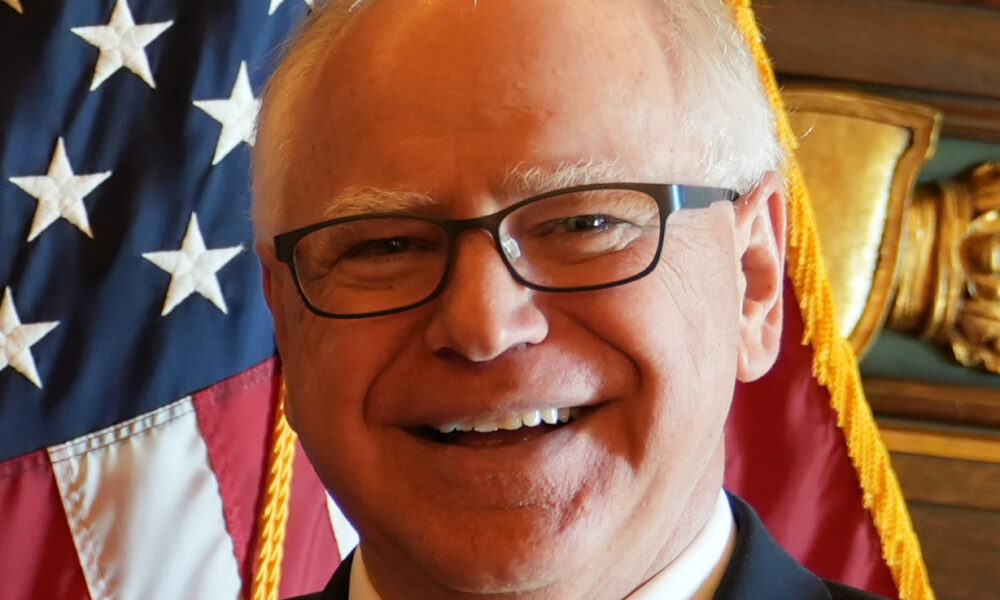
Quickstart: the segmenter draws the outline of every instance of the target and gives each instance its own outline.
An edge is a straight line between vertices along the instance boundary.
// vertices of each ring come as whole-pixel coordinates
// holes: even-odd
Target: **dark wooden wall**
[[[753,3],[777,69],[785,80],[815,80],[832,85],[851,87],[914,100],[940,108],[945,114],[944,135],[1000,141],[1000,0],[767,0]]]
[[[940,599],[983,599],[1000,597],[1000,480],[1000,465],[988,462],[933,457],[919,454],[893,453],[893,461],[908,501],[915,527],[924,547],[925,560],[932,577],[932,582]]]
[[[866,379],[866,392],[886,441],[924,551],[933,586],[942,600],[989,599],[1000,598],[1000,426],[1000,390],[881,379]]]

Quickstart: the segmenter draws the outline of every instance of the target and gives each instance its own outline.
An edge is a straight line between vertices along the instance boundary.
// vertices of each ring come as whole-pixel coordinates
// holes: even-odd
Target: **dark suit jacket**
[[[730,501],[737,527],[737,538],[733,554],[713,600],[875,600],[879,597],[833,582],[822,579],[807,570],[786,553],[769,534],[753,510],[739,498],[730,495]],[[353,554],[343,561],[324,590],[315,594],[304,596],[298,600],[348,600],[349,581]]]

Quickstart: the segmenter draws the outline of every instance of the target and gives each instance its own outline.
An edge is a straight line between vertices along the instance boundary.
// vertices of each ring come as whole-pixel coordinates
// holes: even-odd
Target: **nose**
[[[445,289],[433,306],[435,311],[425,334],[426,342],[433,352],[457,354],[472,362],[489,361],[514,348],[540,343],[548,335],[548,324],[545,316],[534,303],[534,291],[514,280],[502,261],[489,233],[480,230],[465,232],[457,240],[455,262]]]

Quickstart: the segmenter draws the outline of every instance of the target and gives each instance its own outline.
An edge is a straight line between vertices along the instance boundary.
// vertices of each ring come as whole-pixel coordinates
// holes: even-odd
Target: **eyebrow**
[[[507,169],[501,186],[506,194],[526,197],[547,191],[587,184],[611,182],[621,176],[621,168],[613,161],[601,161],[590,159],[573,163],[565,162],[553,169],[536,166],[527,167],[522,163]],[[351,186],[331,200],[323,211],[321,218],[327,220],[356,215],[382,213],[404,212],[433,205],[435,201],[429,194],[400,188],[381,188],[369,186]]]
[[[539,167],[526,167],[523,163],[508,169],[503,181],[504,190],[512,194],[527,196],[558,189],[595,183],[610,183],[621,177],[622,170],[615,161],[589,159],[573,163],[567,162],[562,163],[554,169]]]
[[[362,214],[402,212],[434,204],[434,199],[425,193],[402,189],[391,189],[366,186],[353,186],[348,188],[329,202],[322,214],[322,218],[327,220]]]

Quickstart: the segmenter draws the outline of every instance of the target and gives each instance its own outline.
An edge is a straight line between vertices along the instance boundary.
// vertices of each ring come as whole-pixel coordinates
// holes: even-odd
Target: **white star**
[[[219,122],[222,126],[212,164],[218,163],[242,142],[253,145],[255,141],[255,125],[261,102],[253,94],[247,73],[246,62],[242,62],[229,99],[194,100],[193,104]]]
[[[284,0],[271,0],[270,6],[269,10],[268,15],[272,15],[279,6],[283,4]],[[313,6],[313,0],[304,0],[311,9]]]
[[[126,0],[118,0],[107,25],[97,26],[75,27],[70,30],[100,50],[90,90],[94,90],[113,74],[124,66],[138,76],[152,88],[156,88],[144,48],[172,25],[173,21],[136,25]]]
[[[91,192],[111,175],[111,171],[91,174],[75,175],[66,153],[64,139],[60,137],[50,163],[47,175],[10,177],[10,181],[38,200],[37,207],[27,241],[32,241],[60,217],[66,219],[89,237],[94,237],[90,227],[87,212],[82,199]]]
[[[176,251],[145,252],[142,256],[170,274],[171,278],[161,315],[165,316],[195,291],[210,301],[224,313],[228,312],[218,281],[216,273],[232,259],[243,250],[242,245],[217,249],[207,250],[197,221],[196,214],[192,213],[187,230],[180,249]]]
[[[16,310],[12,297],[11,289],[7,287],[4,292],[3,298],[0,302],[0,372],[9,365],[22,374],[38,388],[42,389],[42,383],[38,374],[30,348],[60,324],[57,322],[46,322],[26,324],[22,324]]]
[[[23,14],[23,9],[19,1],[20,0],[3,0],[6,4],[13,8],[16,12]]]

